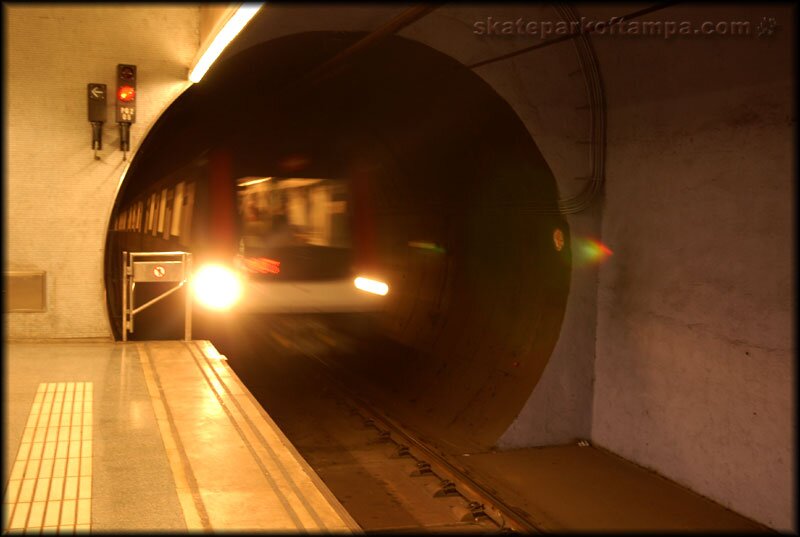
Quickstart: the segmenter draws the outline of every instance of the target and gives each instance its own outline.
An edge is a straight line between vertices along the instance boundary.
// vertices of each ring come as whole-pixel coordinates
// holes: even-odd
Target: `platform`
[[[17,533],[37,531],[65,533],[139,531],[214,531],[361,532],[359,527],[308,465],[208,341],[163,341],[155,342],[17,342],[6,344],[4,474],[4,532]]]

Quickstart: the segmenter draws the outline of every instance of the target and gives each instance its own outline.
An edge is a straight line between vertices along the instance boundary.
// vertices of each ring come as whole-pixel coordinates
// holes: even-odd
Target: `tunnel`
[[[361,252],[393,288],[369,335],[360,333],[359,352],[336,356],[344,369],[360,376],[389,413],[422,435],[454,450],[485,449],[492,446],[517,416],[536,385],[559,336],[570,282],[571,250],[553,242],[559,232],[569,245],[569,225],[561,214],[538,214],[529,207],[556,203],[558,192],[554,177],[532,137],[510,106],[483,80],[459,62],[419,42],[392,35],[349,59],[324,77],[308,77],[313,70],[363,37],[360,32],[310,32],[286,36],[255,45],[221,62],[205,80],[184,92],[163,114],[146,137],[129,168],[116,201],[115,212],[147,186],[211,150],[228,154],[234,177],[291,174],[302,177],[348,177],[369,203],[354,232],[369,239],[369,251]],[[110,316],[119,320],[119,249],[109,232],[106,251],[107,302]]]
[[[246,531],[353,532],[796,531],[794,335],[796,139],[795,77],[797,9],[781,4],[320,4],[246,3],[213,4],[6,4],[6,185],[4,532]],[[138,308],[174,286],[176,292],[138,313],[123,331],[122,252],[191,252],[193,277],[157,262],[132,268]],[[246,290],[228,311],[208,311],[198,284],[210,263]],[[278,225],[291,243],[271,250]],[[191,331],[185,334],[184,300],[191,300]]]

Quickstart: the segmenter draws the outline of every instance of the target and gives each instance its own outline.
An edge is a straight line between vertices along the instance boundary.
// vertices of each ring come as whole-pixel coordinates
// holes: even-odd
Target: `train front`
[[[366,269],[361,250],[365,247],[355,238],[354,227],[356,204],[346,179],[281,177],[245,177],[237,180],[237,197],[241,231],[236,264],[244,279],[244,291],[235,309],[244,313],[295,314],[311,314],[366,313],[380,311],[389,289],[387,283]]]

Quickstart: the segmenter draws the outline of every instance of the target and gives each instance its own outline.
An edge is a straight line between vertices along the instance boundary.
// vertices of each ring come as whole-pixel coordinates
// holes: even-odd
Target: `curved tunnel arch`
[[[558,195],[555,179],[529,133],[512,109],[485,81],[448,56],[418,42],[394,36],[363,52],[334,76],[315,85],[287,86],[286,81],[296,80],[364,35],[356,32],[309,32],[283,37],[248,48],[220,63],[203,81],[180,96],[154,126],[132,162],[115,204],[115,212],[149,183],[211,148],[224,148],[232,153],[235,176],[281,174],[290,158],[302,157],[304,176],[349,177],[370,196],[371,229],[357,229],[357,233],[373,233],[375,264],[393,284],[381,326],[382,346],[348,359],[345,368],[369,380],[388,411],[422,434],[459,449],[478,449],[493,445],[517,415],[539,379],[558,338],[570,282],[570,247],[555,251],[552,231],[562,229],[569,241],[568,224],[562,215],[532,215],[519,209],[532,201],[556,202]],[[109,311],[113,315],[116,288],[107,281]],[[436,243],[438,250],[413,248],[415,242]],[[108,276],[113,233],[109,232],[106,263]]]

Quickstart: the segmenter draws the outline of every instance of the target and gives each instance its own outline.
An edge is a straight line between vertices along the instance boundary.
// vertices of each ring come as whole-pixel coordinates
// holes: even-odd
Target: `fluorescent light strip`
[[[246,3],[241,5],[231,18],[227,21],[197,63],[189,76],[189,80],[194,83],[198,83],[222,52],[259,10],[263,5],[263,3]]]

